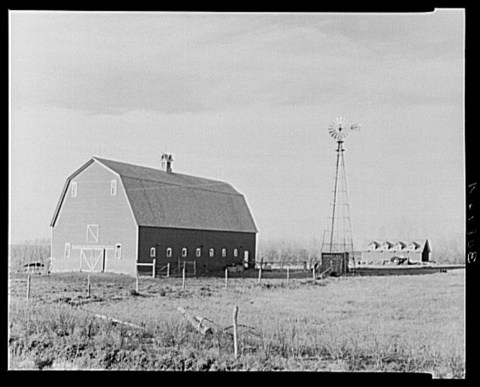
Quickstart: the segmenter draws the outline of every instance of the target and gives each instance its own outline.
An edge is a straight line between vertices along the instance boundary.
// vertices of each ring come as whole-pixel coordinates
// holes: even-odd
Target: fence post
[[[238,340],[237,331],[237,322],[238,310],[238,306],[236,305],[234,306],[233,317],[233,323],[234,343],[234,356],[236,360],[238,357],[238,347],[237,338]]]
[[[193,263],[194,276],[195,274],[196,276],[196,259]]]
[[[166,277],[168,278],[170,275],[170,263],[167,263],[167,273]]]
[[[258,280],[259,285],[261,281],[262,271],[262,267],[260,265]]]
[[[228,277],[228,268],[225,268],[225,289],[227,289]]]
[[[27,287],[26,300],[28,301],[30,297],[30,285],[31,277],[30,272],[27,277]]]
[[[183,265],[182,276],[182,290],[185,290],[185,264]]]
[[[316,279],[315,266],[314,264],[313,266],[313,271],[312,272],[314,281]]]
[[[155,278],[156,276],[156,259],[153,259],[153,264],[152,277]]]
[[[137,270],[136,279],[136,293],[139,293],[139,277],[138,272]]]
[[[289,282],[289,267],[287,267],[287,285]]]
[[[87,296],[90,297],[91,293],[90,275],[88,273],[87,278]]]

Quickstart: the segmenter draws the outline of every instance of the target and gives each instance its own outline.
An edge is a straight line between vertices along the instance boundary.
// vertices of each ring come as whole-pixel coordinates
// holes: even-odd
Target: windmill
[[[351,221],[349,210],[344,155],[345,150],[343,146],[344,140],[351,132],[360,130],[360,124],[350,124],[345,118],[340,117],[332,121],[328,129],[329,134],[337,143],[337,150],[335,178],[333,193],[332,212],[328,228],[324,233],[322,245],[322,268],[327,264],[331,266],[335,257],[343,257],[337,271],[343,272],[348,270],[348,255],[353,256],[353,243]]]

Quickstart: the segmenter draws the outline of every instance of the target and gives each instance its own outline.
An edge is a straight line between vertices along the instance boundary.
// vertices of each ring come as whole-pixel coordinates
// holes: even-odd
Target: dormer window
[[[227,253],[227,252],[226,248],[223,248],[222,251],[222,257],[226,257]]]
[[[77,182],[72,182],[71,189],[71,196],[73,197],[77,197]]]
[[[110,191],[111,196],[116,196],[117,194],[117,180],[113,179],[115,180],[111,180]]]
[[[214,257],[214,250],[212,247],[209,251],[209,255],[210,257]]]
[[[166,255],[168,258],[172,257],[172,248],[167,248],[166,251]]]

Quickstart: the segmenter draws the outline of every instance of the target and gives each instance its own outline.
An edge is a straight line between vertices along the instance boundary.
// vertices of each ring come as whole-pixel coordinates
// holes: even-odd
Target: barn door
[[[99,272],[103,271],[104,267],[104,259],[105,255],[104,253],[104,249],[100,248],[82,248],[80,251],[80,257],[82,265],[87,271],[94,272]]]

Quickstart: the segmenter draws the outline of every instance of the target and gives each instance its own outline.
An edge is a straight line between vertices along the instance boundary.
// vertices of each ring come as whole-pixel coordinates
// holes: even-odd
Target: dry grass
[[[447,273],[412,276],[330,278],[320,281],[295,279],[287,285],[284,280],[268,279],[258,285],[256,279],[230,279],[227,291],[222,278],[188,278],[185,291],[181,291],[181,279],[140,278],[140,295],[135,296],[131,293],[136,281],[128,275],[91,275],[92,297],[86,298],[86,273],[32,277],[32,298],[28,306],[24,301],[25,277],[19,275],[11,277],[10,328],[11,368],[22,368],[23,361],[34,358],[34,367],[54,368],[63,362],[70,367],[93,368],[176,369],[311,370],[390,371],[430,372],[436,377],[465,377],[464,270],[454,270]],[[201,337],[183,321],[176,309],[180,305],[193,314],[209,318],[222,327],[230,326],[234,304],[239,305],[239,323],[253,328],[257,336],[249,334],[247,329],[241,329],[241,358],[233,361],[231,338],[223,333],[209,338]],[[128,330],[94,318],[83,309],[145,326],[146,333],[156,338],[156,344],[145,347],[137,332],[129,340],[136,345],[125,345]],[[58,355],[58,348],[74,348]],[[42,358],[41,354],[49,353],[51,347],[52,358]],[[82,310],[67,305],[81,305]]]

